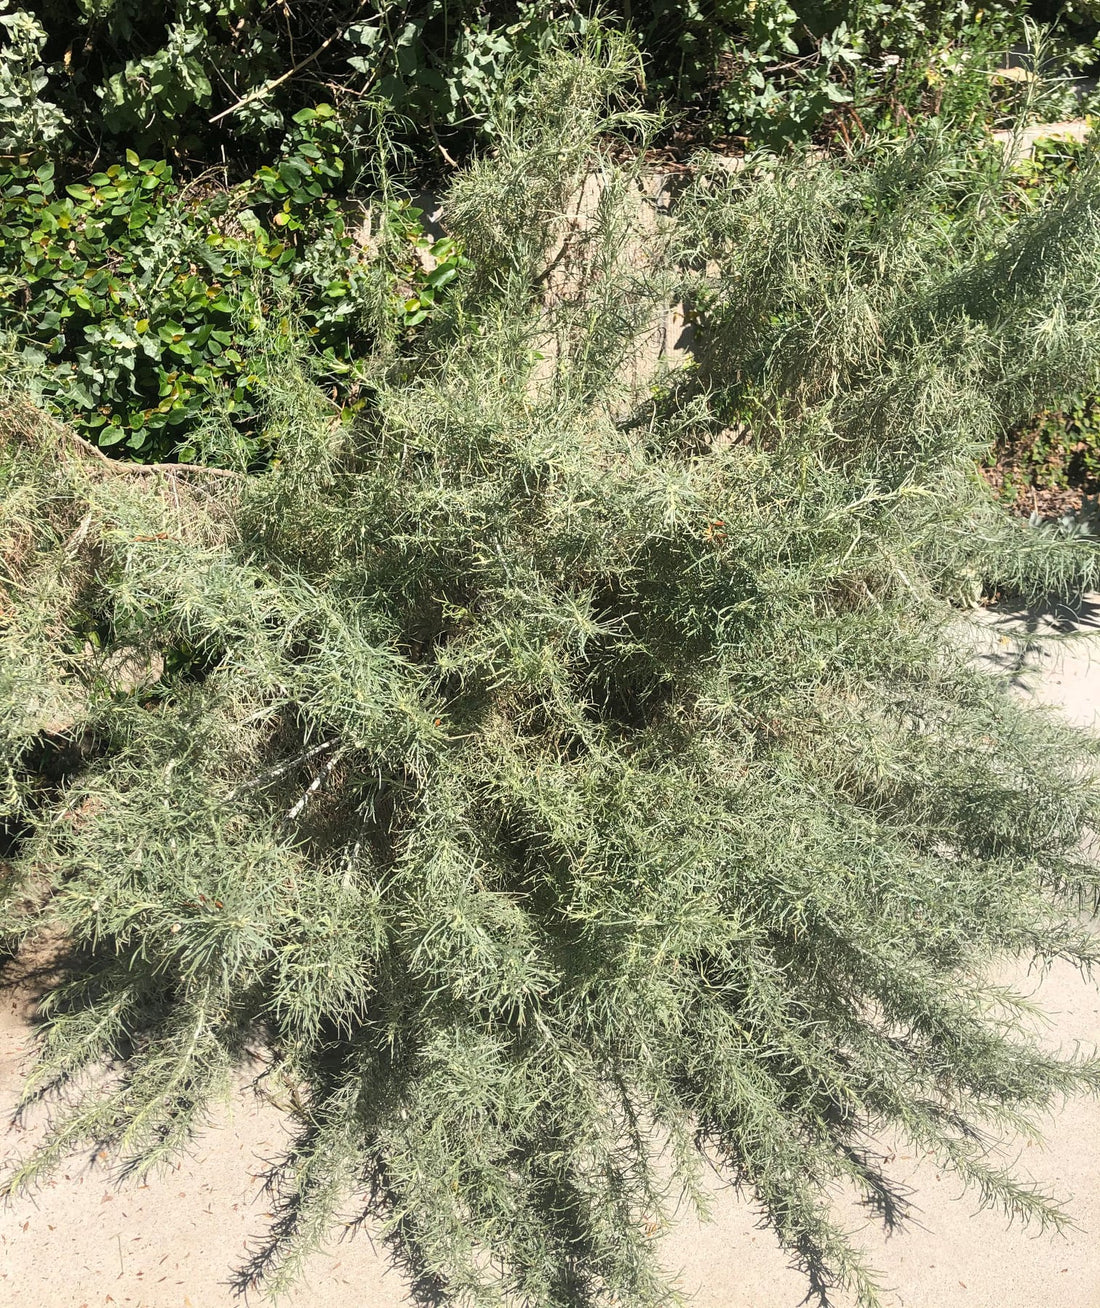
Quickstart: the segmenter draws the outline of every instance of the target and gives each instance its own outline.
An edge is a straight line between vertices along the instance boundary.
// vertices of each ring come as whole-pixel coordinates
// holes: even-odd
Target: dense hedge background
[[[370,150],[371,125],[381,108],[402,118],[410,137],[422,144],[437,132],[455,153],[494,130],[494,104],[511,66],[538,58],[583,32],[597,6],[583,2],[502,4],[473,0],[308,0],[283,6],[259,0],[176,0],[154,7],[137,0],[44,0],[19,7],[4,0],[1,21],[7,33],[0,118],[0,149],[33,150],[50,143],[78,155],[169,152],[192,167],[222,164],[247,172],[270,154],[300,108],[335,98],[352,141]],[[1096,7],[997,0],[979,5],[960,0],[802,0],[791,5],[784,0],[623,0],[599,6],[605,22],[629,25],[638,43],[649,102],[681,118],[699,139],[730,135],[754,142],[796,140],[827,128],[847,132],[903,123],[929,113],[957,122],[996,110],[999,88],[996,71],[1008,49],[1027,44],[1027,23],[1036,17],[1058,19],[1052,54],[1062,72],[1088,71],[1097,56]]]

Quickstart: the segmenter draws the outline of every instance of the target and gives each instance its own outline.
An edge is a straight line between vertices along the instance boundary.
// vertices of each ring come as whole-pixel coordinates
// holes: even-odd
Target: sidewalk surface
[[[117,1189],[105,1164],[79,1159],[36,1195],[0,1208],[0,1303],[29,1308],[95,1308],[110,1304],[135,1308],[229,1308],[243,1303],[227,1286],[228,1272],[265,1228],[265,1203],[255,1179],[285,1140],[280,1112],[242,1089],[228,1113],[172,1172],[141,1187]],[[897,1304],[909,1308],[1041,1308],[1100,1308],[1100,1103],[1075,1099],[1052,1120],[1045,1147],[1019,1147],[1021,1168],[1068,1201],[1079,1228],[1064,1235],[1032,1235],[993,1212],[977,1212],[971,1196],[959,1200],[960,1184],[926,1162],[899,1149],[892,1174],[915,1187],[916,1223],[890,1238],[854,1211],[850,1220]],[[703,1226],[688,1216],[666,1241],[666,1263],[678,1269],[698,1308],[797,1308],[807,1290],[746,1202],[727,1189],[715,1193],[713,1221]],[[982,617],[979,632],[980,655],[1008,670],[1021,692],[1058,706],[1082,726],[1100,730],[1100,597],[1072,613]],[[287,1308],[410,1308],[402,1282],[362,1231],[316,1255],[298,1292],[279,1302]],[[1022,977],[1051,1017],[1050,1039],[1063,1046],[1100,1046],[1100,991],[1067,967],[1055,967],[1043,979]],[[29,1044],[25,997],[6,991],[0,1009],[0,1122],[9,1118]],[[1018,638],[1029,631],[1065,633],[1054,647],[1036,648]],[[0,1156],[20,1146],[20,1135],[0,1135]]]

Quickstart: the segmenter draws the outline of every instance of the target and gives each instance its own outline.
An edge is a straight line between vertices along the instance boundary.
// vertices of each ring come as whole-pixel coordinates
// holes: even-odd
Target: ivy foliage
[[[466,264],[452,239],[431,240],[420,221],[423,212],[404,201],[379,199],[372,205],[348,205],[339,145],[342,135],[331,105],[301,110],[278,156],[238,187],[178,183],[171,165],[126,151],[125,161],[63,186],[53,163],[0,165],[0,326],[14,338],[28,386],[48,408],[101,447],[135,459],[195,458],[209,429],[230,418],[236,438],[218,448],[244,464],[257,455],[261,340],[304,332],[326,375],[353,406],[356,360],[392,322],[413,330],[435,311],[435,301]]]
[[[639,260],[637,178],[611,159],[607,105],[633,67],[619,44],[603,41],[528,78],[496,149],[456,178],[447,212],[473,268],[415,348],[369,359],[367,402],[348,424],[288,346],[270,359],[259,394],[281,458],[259,476],[132,468],[85,456],[30,408],[9,409],[1,456],[0,723],[9,850],[1,922],[10,939],[70,942],[43,1008],[42,1056],[26,1093],[54,1104],[46,1139],[8,1180],[25,1187],[91,1141],[139,1172],[174,1157],[252,1047],[293,1102],[300,1132],[277,1181],[272,1235],[239,1274],[279,1291],[355,1196],[363,1193],[420,1290],[457,1305],[658,1305],[673,1300],[654,1233],[709,1159],[753,1195],[822,1302],[840,1284],[863,1306],[880,1302],[875,1276],[829,1207],[839,1183],[894,1220],[906,1205],[873,1141],[894,1130],[1008,1213],[1057,1224],[1060,1208],[987,1153],[988,1134],[1028,1129],[1062,1093],[1100,1087],[1096,1061],[1049,1052],[1032,1032],[1027,1001],[986,979],[1005,954],[1096,964],[1100,948],[1079,915],[1100,888],[1081,838],[1100,818],[1095,749],[973,665],[945,597],[1000,583],[1038,592],[1096,582],[1096,544],[1027,530],[996,507],[972,461],[997,432],[1097,366],[1100,179],[1090,165],[1038,205],[1022,209],[998,150],[974,160],[942,136],[875,146],[852,158],[704,169],[669,218],[644,227],[649,263]],[[652,389],[622,379],[655,309],[682,292],[706,306],[700,367]],[[583,215],[562,205],[595,172],[600,187]],[[942,223],[949,196],[967,219]]]

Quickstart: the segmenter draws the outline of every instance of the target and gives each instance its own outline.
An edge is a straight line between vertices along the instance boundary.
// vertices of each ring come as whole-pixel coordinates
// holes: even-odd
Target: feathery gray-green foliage
[[[10,1179],[28,1186],[74,1149],[104,1143],[136,1171],[169,1159],[223,1093],[248,1048],[261,1048],[297,1106],[301,1135],[281,1174],[272,1236],[240,1274],[281,1289],[364,1187],[415,1283],[457,1305],[658,1305],[674,1298],[651,1234],[710,1157],[753,1195],[821,1298],[839,1284],[864,1306],[878,1302],[874,1275],[832,1215],[830,1193],[847,1185],[891,1216],[905,1208],[874,1152],[876,1134],[895,1129],[1008,1212],[1058,1222],[1057,1205],[989,1160],[987,1134],[1025,1129],[1061,1094],[1100,1085],[1097,1063],[1051,1055],[1030,1035],[1025,1002],[986,979],[1004,954],[1093,963],[1099,947],[1080,920],[1100,881],[1081,846],[1099,811],[1088,745],[972,667],[947,600],[982,586],[1076,587],[1096,580],[1096,548],[1028,530],[1002,516],[974,472],[973,457],[999,427],[1094,363],[1100,319],[1100,189],[1088,168],[1043,212],[1023,212],[1001,165],[933,141],[878,147],[844,163],[763,161],[739,177],[704,166],[668,221],[643,224],[649,268],[628,236],[637,182],[600,150],[601,112],[625,65],[614,45],[549,67],[498,153],[459,178],[448,214],[478,270],[419,357],[380,356],[366,414],[342,424],[293,357],[266,368],[280,463],[256,478],[118,471],[83,456],[26,408],[9,409],[2,451],[0,710],[12,860],[1,920],[11,939],[66,942],[64,978],[45,996],[43,1046],[27,1101],[61,1086],[46,1141]],[[671,268],[702,319],[699,368],[629,395],[616,380],[656,300],[668,294]],[[594,168],[604,178],[582,221],[562,213]]]

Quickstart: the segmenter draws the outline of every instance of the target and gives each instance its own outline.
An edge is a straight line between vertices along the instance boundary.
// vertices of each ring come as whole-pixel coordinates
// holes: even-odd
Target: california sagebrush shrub
[[[459,179],[448,212],[474,267],[415,355],[385,354],[373,367],[371,404],[344,423],[293,355],[265,368],[278,463],[259,477],[126,470],[83,454],[26,409],[11,408],[2,445],[4,600],[0,677],[9,863],[2,922],[12,941],[64,942],[61,978],[42,1001],[43,1045],[27,1101],[59,1088],[46,1141],[9,1179],[28,1186],[76,1147],[103,1143],[127,1169],[153,1167],[181,1147],[252,1047],[295,1103],[301,1134],[281,1173],[272,1237],[239,1274],[278,1289],[364,1187],[416,1283],[456,1304],[660,1304],[671,1297],[653,1232],[708,1157],[751,1192],[822,1298],[837,1283],[874,1305],[876,1279],[830,1213],[830,1187],[850,1186],[892,1217],[905,1210],[873,1141],[895,1130],[1011,1213],[1058,1221],[1057,1206],[989,1158],[986,1134],[1025,1129],[1059,1094],[1100,1084],[1096,1063],[1046,1052],[1029,1033],[1023,1002],[985,978],[1006,953],[1093,963],[1098,945],[1079,919],[1100,881],[1081,844],[1099,809],[1088,745],[972,667],[947,600],[987,583],[1072,587],[1096,578],[1095,549],[1031,532],[996,509],[974,469],[975,450],[1096,354],[1100,190],[1088,169],[1041,211],[1012,222],[991,198],[1009,182],[991,162],[968,162],[937,142],[883,148],[847,162],[761,165],[751,180],[704,169],[667,224],[648,225],[649,268],[629,236],[633,184],[600,149],[601,104],[624,69],[614,50],[552,65],[494,157]],[[669,286],[672,267],[703,321],[699,368],[647,392],[623,393],[621,357]],[[583,221],[563,222],[560,205],[593,169],[603,178]]]
[[[1079,388],[1075,378],[1070,391],[1040,413],[1026,413],[1018,426],[1002,435],[990,457],[993,481],[998,483],[1002,497],[1019,511],[1049,516],[1051,509],[1066,510],[1078,496],[1100,490],[1100,397]],[[1049,187],[1056,187],[1079,166],[1080,158],[1095,155],[1096,143],[1091,136],[1079,141],[1060,135],[1035,141],[1030,157],[1017,164],[1030,194],[1040,198]]]

